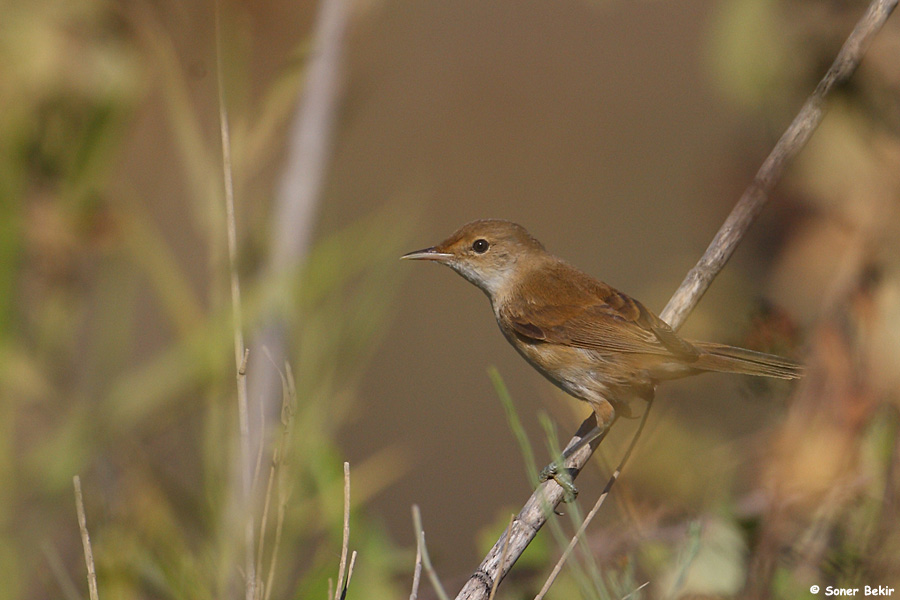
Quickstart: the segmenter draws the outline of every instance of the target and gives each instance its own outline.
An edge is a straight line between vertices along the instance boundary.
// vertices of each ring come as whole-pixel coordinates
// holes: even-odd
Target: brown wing
[[[669,326],[636,300],[564,264],[565,270],[546,280],[540,289],[528,288],[520,290],[521,297],[515,301],[506,303],[500,308],[501,317],[517,334],[529,339],[600,351],[673,355],[688,361],[695,360],[700,353],[693,345],[679,337]],[[557,299],[565,299],[566,303],[558,303]]]

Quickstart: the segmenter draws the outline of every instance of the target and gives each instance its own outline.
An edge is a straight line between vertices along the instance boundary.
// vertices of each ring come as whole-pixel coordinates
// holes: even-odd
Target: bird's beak
[[[452,258],[453,254],[438,251],[436,247],[428,248],[416,251],[410,252],[401,256],[400,259],[419,260],[429,260],[441,262],[445,262]]]

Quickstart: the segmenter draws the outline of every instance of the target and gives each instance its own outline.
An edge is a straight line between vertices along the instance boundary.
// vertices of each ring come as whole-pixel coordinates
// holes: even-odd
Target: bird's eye
[[[481,254],[487,251],[489,247],[488,241],[484,239],[477,239],[472,243],[472,248],[476,253]]]

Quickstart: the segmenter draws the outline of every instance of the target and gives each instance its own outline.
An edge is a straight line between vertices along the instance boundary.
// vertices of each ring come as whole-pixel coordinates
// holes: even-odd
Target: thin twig
[[[410,600],[417,600],[418,589],[420,582],[422,566],[422,545],[419,537],[417,534],[416,555],[413,577],[412,587],[410,595]]]
[[[535,596],[535,600],[542,600],[550,588],[579,541],[582,537],[587,527],[594,518],[601,508],[631,455],[641,435],[648,418],[653,399],[651,398],[642,416],[638,427],[627,449],[615,471],[611,475],[601,494],[592,509],[587,515],[548,577],[539,593]]]
[[[256,567],[256,571],[261,577],[262,569],[262,564],[265,542],[266,529],[268,520],[268,516],[271,503],[272,493],[277,465],[279,461],[279,456],[278,447],[273,448],[273,453],[263,504],[263,508],[259,528]],[[262,593],[257,596],[263,597]]]
[[[350,510],[350,479],[349,462],[344,462],[344,503],[343,526],[342,548],[337,583],[335,590],[334,600],[340,600],[341,595],[344,583],[344,577],[347,561],[350,528],[349,524]]]
[[[248,493],[250,480],[248,435],[249,435],[246,379],[244,375],[246,368],[244,357],[250,353],[245,347],[243,339],[242,308],[240,284],[237,268],[237,249],[233,178],[228,115],[224,92],[224,78],[221,48],[221,19],[219,3],[217,1],[217,65],[220,129],[222,149],[224,187],[224,198],[226,206],[226,222],[232,302],[234,347],[239,405],[239,422],[242,441],[243,464],[242,474]]]
[[[263,452],[267,449],[265,444],[260,442],[257,446],[256,456],[253,464],[252,471],[250,489],[252,490],[256,490],[261,472]],[[258,403],[260,428],[264,430],[266,429],[266,421],[265,408],[262,403]]]
[[[273,462],[278,471],[279,491],[279,497],[275,537],[273,543],[265,586],[264,600],[269,600],[271,593],[283,529],[285,515],[289,494],[283,484],[286,476],[283,468],[286,457],[289,453],[294,412],[294,407],[296,403],[296,390],[293,383],[293,375],[289,363],[285,362],[283,372],[279,370],[282,381],[282,405],[281,416],[282,428],[280,442],[276,447],[277,453],[277,459],[273,451]],[[266,506],[269,501],[268,497],[270,493],[267,489]],[[260,536],[260,546],[262,546],[264,538]],[[331,599],[331,593],[327,598]]]
[[[347,578],[343,586],[341,593],[340,600],[346,600],[347,594],[352,576],[355,564],[358,554],[355,549],[351,554],[349,566],[347,572]]]
[[[44,554],[53,575],[57,582],[64,600],[82,600],[82,597],[74,581],[67,571],[59,554],[56,548],[52,546],[45,540],[41,545],[41,549]]]
[[[216,1],[216,53],[219,118],[222,152],[222,161],[227,238],[231,290],[233,331],[240,439],[240,476],[242,484],[241,516],[244,520],[244,539],[246,588],[245,593],[246,600],[254,600],[256,580],[254,557],[254,528],[251,501],[252,475],[246,368],[246,357],[250,356],[244,344],[241,294],[237,263],[237,248],[233,174],[228,113],[225,97],[222,42],[221,5]]]
[[[278,552],[282,535],[285,513],[286,501],[279,503],[276,528],[275,533],[275,538],[266,581],[264,600],[269,600],[271,592],[272,584],[274,577],[275,568],[277,563]]]
[[[422,563],[426,572],[439,599],[440,600],[449,600],[436,572],[432,566],[425,542],[425,534],[422,525],[421,515],[418,505],[412,505],[412,512],[414,527],[416,533],[418,546],[421,553]]]
[[[276,443],[272,449],[272,457],[270,463],[269,475],[267,479],[265,494],[263,498],[262,512],[256,542],[256,568],[255,572],[258,577],[255,592],[255,599],[262,599],[265,595],[262,579],[262,561],[265,549],[266,535],[269,509],[271,504],[272,492],[277,465],[279,461],[279,448]],[[251,490],[256,490],[261,470],[263,452],[265,448],[265,444],[258,444],[257,454],[253,470]],[[260,402],[260,427],[265,429],[265,419],[264,406]],[[271,580],[268,580],[266,585],[271,584]]]
[[[81,535],[87,571],[90,600],[99,600],[97,581],[92,549],[87,526],[80,477],[76,474],[73,478],[74,490],[79,527]]]
[[[247,365],[249,360],[249,356],[250,350],[249,348],[245,348],[243,356],[238,371],[238,375],[243,376],[246,374]]]
[[[846,81],[856,69],[870,43],[895,8],[898,0],[872,0],[867,10],[845,42],[833,64],[772,151],[696,266],[690,271],[661,314],[662,318],[674,328],[680,327],[726,262],[767,200],[769,193],[781,176],[786,165],[804,146],[824,115],[824,99],[834,87]],[[523,507],[511,527],[505,531],[458,594],[457,600],[486,599],[495,580],[503,578],[546,521],[549,514],[540,507],[545,502],[554,508],[563,498],[563,489],[551,479],[538,487]],[[593,452],[594,447],[586,446],[571,457],[566,466],[574,479]],[[574,445],[587,430],[588,418],[566,447]],[[512,560],[507,564],[499,558],[508,540]]]
[[[626,600],[632,597],[638,592],[644,588],[649,585],[650,581],[645,581],[645,582],[636,588],[625,596],[623,596],[621,600]]]

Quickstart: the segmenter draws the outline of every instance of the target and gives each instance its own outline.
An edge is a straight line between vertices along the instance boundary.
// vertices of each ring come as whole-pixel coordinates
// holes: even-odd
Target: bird
[[[659,382],[707,372],[735,373],[793,380],[802,376],[804,366],[789,359],[723,344],[685,339],[639,301],[594,278],[547,251],[523,226],[502,219],[481,219],[466,224],[439,244],[403,255],[401,259],[431,261],[449,267],[483,291],[489,299],[497,324],[508,342],[537,371],[568,394],[591,405],[598,425],[575,447],[568,448],[563,458],[606,432],[618,416],[633,417],[635,404],[652,399]]]

